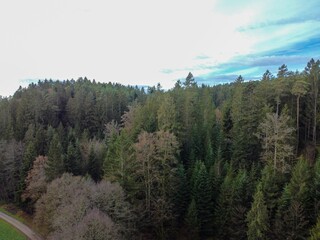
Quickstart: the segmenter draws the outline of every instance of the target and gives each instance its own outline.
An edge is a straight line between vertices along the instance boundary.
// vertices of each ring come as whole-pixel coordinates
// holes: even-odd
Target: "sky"
[[[11,0],[0,2],[0,96],[10,96],[21,86],[25,87],[32,81],[36,82],[40,79],[77,79],[82,76],[101,82],[117,82],[126,85],[145,85],[152,86],[160,82],[165,89],[171,88],[178,79],[183,80],[191,71],[195,77],[197,82],[211,85],[233,81],[241,74],[245,80],[259,79],[268,68],[275,76],[279,66],[285,63],[290,71],[303,70],[310,58],[320,59],[320,27],[319,0],[302,1],[298,0],[136,0],[27,0]]]

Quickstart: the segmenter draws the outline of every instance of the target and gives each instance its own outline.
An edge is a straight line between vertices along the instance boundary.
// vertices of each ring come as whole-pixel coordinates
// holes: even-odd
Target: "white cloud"
[[[271,4],[280,7],[275,9],[266,4],[259,1],[244,0],[235,5],[235,1],[209,0],[164,0],[160,1],[140,0],[133,1],[129,0],[110,1],[106,0],[28,0],[13,0],[1,5],[0,12],[0,60],[2,83],[0,94],[5,95],[12,94],[19,86],[19,80],[24,79],[50,78],[57,79],[77,78],[83,76],[100,81],[113,81],[135,85],[155,85],[158,81],[166,88],[172,87],[176,79],[185,77],[191,69],[195,75],[206,74],[209,70],[198,66],[213,66],[228,61],[236,56],[252,53],[259,48],[272,49],[275,39],[283,38],[282,43],[289,40],[295,29],[275,30],[268,34],[258,30],[250,32],[246,31],[238,31],[241,27],[250,25],[256,22],[266,22],[270,15],[279,17],[279,11],[287,5],[291,16],[297,4],[288,4],[289,0],[285,1],[279,5],[275,0]],[[164,73],[163,69],[172,69],[171,73]],[[196,58],[203,55],[207,58]],[[285,38],[286,33],[289,37]]]

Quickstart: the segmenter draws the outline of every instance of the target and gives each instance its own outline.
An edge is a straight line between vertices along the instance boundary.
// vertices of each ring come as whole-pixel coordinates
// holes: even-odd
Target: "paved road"
[[[29,227],[15,219],[11,217],[4,213],[0,212],[0,218],[4,220],[9,223],[16,228],[26,235],[30,240],[41,240],[43,239],[32,230]]]

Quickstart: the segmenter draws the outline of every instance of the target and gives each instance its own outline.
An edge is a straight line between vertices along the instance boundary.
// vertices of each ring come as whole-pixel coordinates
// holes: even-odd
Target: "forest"
[[[170,90],[163,90],[161,85],[145,88],[98,82],[83,78],[62,81],[44,80],[31,84],[26,88],[20,87],[11,97],[0,97],[0,203],[13,203],[31,215],[38,231],[47,239],[253,239],[320,239],[320,112],[320,60],[310,59],[303,71],[290,71],[284,63],[274,75],[268,70],[257,81],[247,81],[241,75],[231,83],[210,86],[198,84],[191,72]]]

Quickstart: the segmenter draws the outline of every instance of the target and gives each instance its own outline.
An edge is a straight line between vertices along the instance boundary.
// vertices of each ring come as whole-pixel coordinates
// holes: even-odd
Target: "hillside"
[[[319,130],[319,109],[320,61],[311,59],[303,72],[291,72],[284,63],[275,77],[267,70],[258,81],[245,81],[241,75],[233,83],[211,86],[198,86],[191,72],[182,82],[178,81],[173,89],[163,91],[160,85],[146,89],[109,83],[99,83],[85,79],[58,81],[46,80],[18,89],[12,97],[0,99],[0,202],[14,203],[33,215],[35,223],[51,239],[260,239],[318,239],[320,219],[320,161],[318,156]]]

